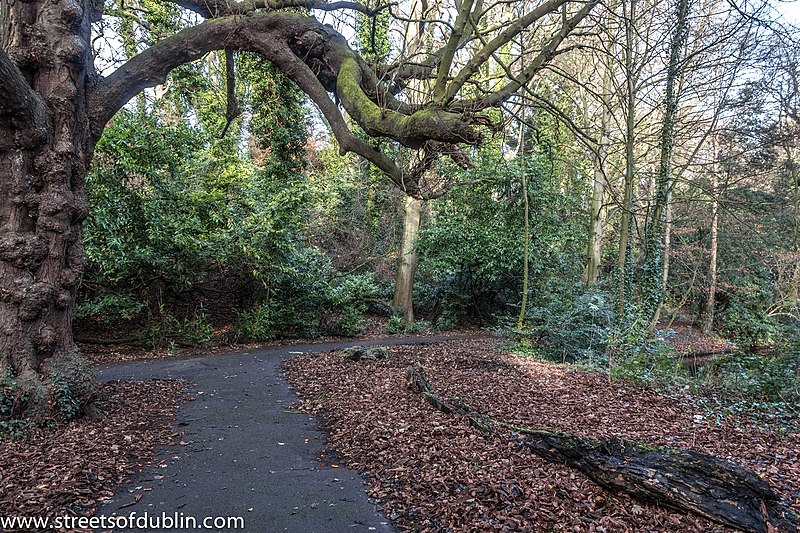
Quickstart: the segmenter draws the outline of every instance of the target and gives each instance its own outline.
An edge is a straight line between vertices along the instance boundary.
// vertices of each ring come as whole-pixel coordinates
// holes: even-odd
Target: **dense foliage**
[[[375,292],[370,276],[339,275],[327,258],[307,243],[313,186],[303,173],[306,163],[306,112],[301,94],[287,79],[265,63],[249,56],[242,57],[240,75],[247,84],[241,91],[250,111],[249,117],[221,139],[217,137],[225,122],[209,110],[218,107],[218,90],[193,95],[197,113],[176,115],[182,106],[179,82],[174,96],[147,108],[119,113],[98,145],[93,170],[86,180],[93,210],[85,228],[85,243],[90,262],[76,316],[108,322],[134,318],[135,335],[150,345],[169,345],[176,342],[204,343],[212,339],[212,323],[223,328],[234,319],[230,340],[262,340],[281,335],[312,336],[324,333],[355,333],[361,329],[364,298]]]
[[[420,272],[419,301],[436,325],[452,326],[464,320],[486,325],[494,323],[497,317],[518,313],[523,283],[523,207],[521,173],[525,172],[528,184],[531,237],[530,250],[529,292],[534,305],[545,305],[548,299],[568,288],[580,274],[583,223],[578,194],[564,194],[556,164],[537,151],[506,161],[495,147],[476,154],[474,168],[461,173],[451,168],[440,171],[457,174],[456,180],[470,184],[454,188],[448,195],[431,203],[429,220],[425,225],[419,242]]]

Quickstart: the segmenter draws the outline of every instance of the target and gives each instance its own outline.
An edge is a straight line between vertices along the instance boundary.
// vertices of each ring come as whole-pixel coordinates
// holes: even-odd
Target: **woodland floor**
[[[132,332],[128,329],[117,329],[113,326],[104,325],[100,329],[97,323],[84,322],[80,324],[81,329],[75,332],[81,338],[96,337],[93,342],[76,342],[83,353],[94,365],[104,365],[130,361],[213,355],[234,354],[244,351],[272,347],[312,343],[339,342],[347,342],[351,341],[355,344],[360,340],[407,338],[408,334],[390,334],[386,333],[388,318],[375,316],[367,318],[364,329],[357,337],[331,336],[318,337],[313,339],[297,338],[284,338],[268,341],[249,343],[231,343],[225,339],[231,328],[230,324],[216,328],[208,346],[178,346],[172,351],[164,347],[148,349],[140,345],[126,342],[118,343],[112,339],[119,338],[130,338]],[[488,335],[485,331],[476,327],[445,331],[439,330],[415,334],[414,337],[435,337],[457,335]]]
[[[100,502],[111,498],[116,487],[153,460],[157,447],[177,442],[179,435],[173,427],[177,405],[186,398],[187,382],[175,380],[153,381],[126,381],[106,383],[101,387],[93,414],[64,425],[34,430],[18,440],[0,442],[0,516],[55,516],[59,515],[92,516]]]
[[[672,330],[672,334],[668,340],[669,343],[676,352],[691,356],[707,357],[726,353],[736,348],[735,345],[716,336],[704,334],[700,329],[692,326],[691,322],[687,321],[676,321],[671,324],[660,324],[659,327]]]
[[[692,407],[690,400],[670,399],[623,382],[610,382],[606,376],[573,370],[568,367],[519,358],[492,348],[493,339],[471,339],[439,345],[392,347],[389,360],[349,362],[334,353],[293,358],[285,363],[285,374],[302,398],[301,408],[317,416],[329,432],[328,444],[345,464],[365,473],[373,496],[403,531],[629,531],[712,532],[729,530],[706,520],[634,502],[627,497],[610,495],[581,474],[560,465],[548,463],[500,437],[487,438],[461,417],[441,414],[405,388],[405,366],[421,362],[435,390],[445,397],[459,396],[478,409],[506,421],[534,427],[558,429],[593,438],[623,437],[657,445],[687,448],[727,458],[764,475],[795,511],[800,511],[800,434],[785,435],[751,427],[729,418],[720,426]]]
[[[688,448],[727,458],[764,475],[794,510],[800,512],[800,436],[751,427],[730,417],[720,426],[693,407],[690,398],[670,399],[624,382],[609,382],[606,376],[513,356],[492,348],[497,339],[472,337],[440,344],[391,346],[391,357],[383,361],[346,362],[334,352],[295,357],[285,362],[285,375],[301,396],[300,407],[318,418],[328,432],[327,445],[340,462],[364,473],[373,496],[402,531],[667,531],[716,532],[729,530],[702,519],[664,510],[605,492],[581,474],[548,462],[502,439],[485,437],[461,418],[439,413],[405,388],[405,366],[420,361],[436,390],[446,397],[458,396],[498,419],[534,427],[558,429],[593,438],[624,437],[652,444]],[[100,415],[50,429],[40,429],[19,440],[0,443],[0,516],[62,514],[90,515],[142,466],[152,462],[157,447],[176,442],[182,437],[173,428],[177,403],[186,398],[186,381],[109,382],[103,386],[97,405]],[[164,351],[146,352],[141,347],[92,345],[88,352],[96,364],[136,359],[172,357]],[[200,352],[236,353],[235,347]],[[686,332],[687,342],[697,344],[692,332]],[[181,350],[180,356],[194,355],[194,350]],[[383,337],[377,329],[370,337]]]

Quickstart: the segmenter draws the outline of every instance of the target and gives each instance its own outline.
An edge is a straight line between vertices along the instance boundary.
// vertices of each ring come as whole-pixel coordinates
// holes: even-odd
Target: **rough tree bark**
[[[0,100],[0,368],[13,374],[22,397],[16,408],[39,420],[63,410],[62,415],[72,416],[93,397],[94,373],[76,348],[71,335],[72,302],[86,261],[81,241],[81,223],[89,213],[83,182],[92,151],[86,97],[94,76],[90,51],[90,24],[100,11],[92,4],[80,5],[70,0],[17,2],[4,0],[0,2],[0,69],[3,73]]]
[[[782,504],[770,485],[753,472],[727,461],[706,454],[680,449],[658,447],[618,438],[596,441],[557,431],[524,427],[505,423],[475,409],[460,398],[444,399],[434,391],[421,366],[416,364],[406,368],[407,388],[421,395],[431,406],[445,413],[466,416],[470,423],[485,434],[507,438],[545,459],[564,464],[581,471],[605,489],[626,494],[644,503],[654,503],[682,511],[687,511],[714,521],[746,532],[765,533],[776,531],[797,532],[799,518]]]

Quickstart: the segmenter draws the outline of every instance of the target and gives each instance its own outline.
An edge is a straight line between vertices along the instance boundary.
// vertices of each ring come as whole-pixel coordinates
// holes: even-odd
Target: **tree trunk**
[[[521,181],[523,201],[523,275],[522,294],[520,310],[517,325],[517,330],[522,331],[524,324],[527,310],[527,306],[529,287],[529,274],[530,232],[530,205],[528,191],[528,184],[525,164],[524,141],[525,124],[524,119],[524,106],[521,112],[522,116],[522,120],[520,126],[519,150],[521,174]]]
[[[621,207],[618,259],[618,290],[617,313],[619,322],[624,324],[630,293],[630,244],[633,221],[632,215],[635,171],[635,137],[637,82],[633,61],[636,17],[636,0],[627,0],[622,2],[626,27],[625,62],[625,72],[627,88],[626,95],[625,165],[623,205]]]
[[[648,331],[653,331],[656,326],[665,294],[665,287],[663,281],[663,271],[664,243],[667,209],[673,185],[673,161],[675,126],[678,118],[679,86],[683,65],[683,55],[688,33],[689,15],[689,0],[676,0],[675,28],[670,45],[670,53],[665,88],[665,110],[660,135],[660,156],[653,207],[648,217],[644,247],[645,253],[643,273],[644,279],[642,284],[643,306],[646,312],[645,318],[648,322]]]
[[[607,135],[610,119],[610,110],[604,96],[611,90],[611,64],[606,62],[603,83],[603,91],[604,97],[598,141],[593,154],[593,189],[590,209],[589,230],[587,248],[586,282],[589,284],[597,282],[599,278],[599,270],[602,258],[602,241],[604,233],[603,209],[605,200],[605,188],[606,176],[604,167],[607,154]],[[588,98],[584,96],[584,102],[588,102]],[[586,105],[584,115],[588,115]]]
[[[716,135],[712,137],[712,156],[714,160],[712,164],[711,177],[711,228],[709,256],[708,288],[702,321],[702,331],[706,334],[710,334],[713,328],[715,312],[715,304],[717,285],[718,228],[719,218],[719,186],[717,146],[717,140]]]
[[[787,146],[785,149],[787,153],[787,163],[790,170],[790,175],[793,193],[793,203],[792,201],[793,213],[792,250],[795,255],[794,260],[796,264],[790,285],[787,301],[790,308],[797,308],[800,304],[800,173],[798,169],[799,162],[795,161],[791,147]]]
[[[93,74],[90,53],[90,17],[95,14],[68,0],[21,2],[0,0],[0,46],[6,51],[0,58],[4,72],[4,85],[8,76],[28,85],[29,98],[40,102],[45,126],[41,138],[31,139],[26,135],[32,124],[14,116],[8,100],[0,103],[0,137],[8,142],[0,142],[0,338],[0,368],[12,375],[16,390],[13,417],[24,416],[37,420],[73,417],[93,397],[95,386],[94,373],[73,342],[71,325],[75,292],[85,266],[85,255],[81,242],[82,222],[89,212],[83,183],[92,147],[86,108],[86,91]]]
[[[93,396],[94,375],[72,340],[71,323],[75,292],[85,265],[80,231],[88,210],[83,183],[93,148],[113,114],[143,90],[163,83],[171,70],[213,51],[227,48],[257,52],[281,69],[317,104],[343,151],[357,153],[373,163],[401,187],[410,186],[399,166],[384,153],[351,133],[338,104],[370,136],[391,138],[408,148],[418,149],[433,141],[449,144],[478,144],[483,140],[479,125],[487,119],[478,111],[498,106],[542,70],[563,42],[597,3],[593,0],[568,19],[563,17],[561,30],[538,52],[536,61],[516,79],[507,81],[500,89],[476,99],[460,100],[455,98],[491,55],[539,20],[566,5],[566,0],[551,1],[529,12],[481,48],[481,53],[445,85],[444,106],[427,104],[415,109],[385,86],[366,63],[353,52],[342,35],[308,15],[271,8],[266,11],[247,2],[175,0],[178,4],[207,20],[151,44],[102,80],[94,73],[90,24],[101,20],[101,0],[0,0],[0,332],[0,364],[4,376],[9,370],[18,389],[13,393],[15,412],[43,419],[57,414],[72,416]],[[411,206],[402,253],[398,303],[413,320],[410,296],[416,257],[414,249],[420,206]],[[3,413],[9,387],[1,377]],[[300,1],[288,3],[287,8],[307,6]],[[436,68],[422,58],[422,70]],[[435,59],[433,53],[423,51],[421,55]]]
[[[662,286],[667,288],[669,279],[671,255],[671,246],[672,242],[671,237],[671,233],[673,220],[672,209],[672,193],[670,192],[668,196],[665,220],[663,247],[662,278]],[[663,298],[662,301],[657,309],[656,316],[656,323],[659,319],[663,308]]]
[[[602,212],[604,203],[605,191],[605,176],[600,162],[601,156],[597,155],[595,158],[595,164],[593,180],[593,191],[590,210],[590,215],[589,234],[587,248],[587,258],[586,281],[589,284],[597,282],[599,278],[599,269],[602,257],[603,219]]]
[[[403,231],[399,255],[393,304],[395,311],[402,314],[403,324],[412,325],[415,320],[413,306],[413,286],[417,263],[417,257],[416,244],[421,220],[422,200],[406,195],[404,199],[403,224]]]

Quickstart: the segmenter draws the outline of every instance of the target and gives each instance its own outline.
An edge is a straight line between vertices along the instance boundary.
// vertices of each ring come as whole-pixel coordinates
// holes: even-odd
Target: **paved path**
[[[206,517],[244,516],[246,531],[269,533],[285,531],[303,533],[366,531],[395,532],[394,526],[367,497],[365,484],[358,474],[343,467],[334,468],[317,460],[325,448],[325,434],[309,416],[287,408],[297,397],[280,373],[280,362],[295,352],[318,352],[358,345],[423,344],[457,339],[462,337],[417,337],[275,347],[230,355],[220,355],[178,360],[153,360],[120,364],[98,369],[99,380],[170,378],[193,380],[195,401],[183,403],[178,410],[177,423],[187,445],[167,447],[158,456],[167,464],[166,468],[150,467],[133,479],[131,484],[119,488],[113,500],[101,508],[98,514],[162,516],[190,516],[201,520]],[[134,495],[142,495],[137,503]]]

